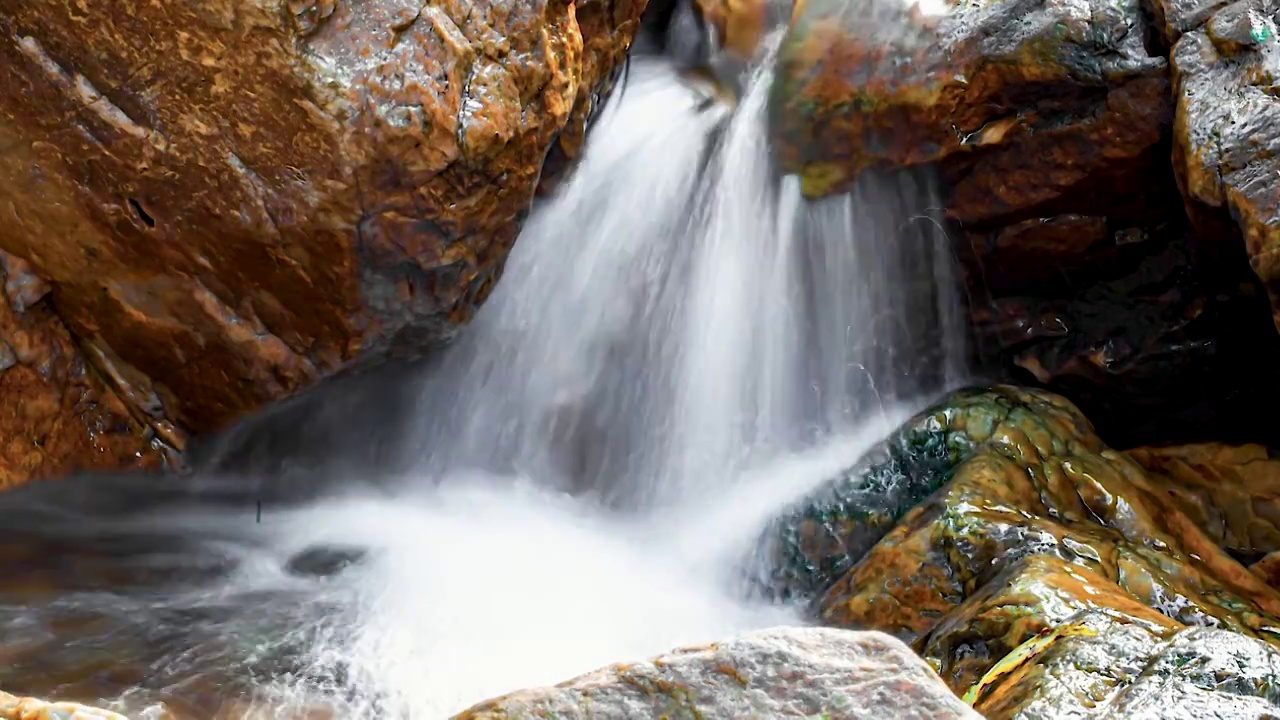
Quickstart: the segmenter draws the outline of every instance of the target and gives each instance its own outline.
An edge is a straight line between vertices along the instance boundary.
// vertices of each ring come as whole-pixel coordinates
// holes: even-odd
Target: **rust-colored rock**
[[[773,107],[773,132],[784,168],[801,174],[808,195],[842,191],[865,167],[898,167],[943,161],[955,181],[948,205],[951,215],[967,225],[997,226],[1024,219],[1068,213],[1109,215],[1108,209],[1146,199],[1133,182],[1147,179],[1141,172],[1161,158],[1172,116],[1166,60],[1146,54],[1137,0],[1075,3],[1008,0],[957,5],[946,16],[928,17],[893,0],[858,3],[818,0],[802,5],[783,48]],[[1072,207],[1078,197],[1091,199],[1095,208]]]
[[[1133,449],[1127,455],[1144,468],[1155,483],[1162,488],[1173,503],[1220,546],[1247,562],[1280,550],[1280,460],[1273,458],[1267,448],[1256,444],[1235,446],[1218,443],[1205,443],[1192,445]]]
[[[1146,707],[1142,666],[1158,669],[1173,647],[1202,667],[1234,657],[1258,656],[1264,665],[1236,673],[1251,690],[1225,694],[1209,702],[1257,706],[1280,698],[1266,683],[1280,681],[1280,593],[1231,557],[1236,545],[1263,547],[1270,543],[1274,469],[1256,447],[1229,448],[1218,446],[1133,451],[1160,472],[1147,472],[1128,455],[1107,448],[1071,403],[1043,392],[998,387],[957,393],[904,425],[886,444],[887,453],[875,453],[810,496],[776,523],[768,536],[775,569],[766,580],[770,587],[812,599],[815,612],[826,624],[883,630],[912,643],[953,688],[989,718],[1014,717],[1014,707],[1053,707],[1048,716],[1107,717],[1108,701]],[[1090,664],[1096,648],[1057,642],[1080,634],[1106,639],[1104,646],[1132,649],[1133,659]],[[1184,512],[1205,487],[1233,473],[1246,480],[1191,516]],[[1204,689],[1177,667],[1155,672],[1192,696]],[[1166,717],[1195,718],[1197,703],[1187,699]],[[1054,683],[1059,662],[1084,674]],[[1192,628],[1215,627],[1227,640],[1199,637]],[[1227,511],[1237,502],[1253,505],[1252,511]],[[1006,674],[1039,679],[1011,684]]]
[[[47,303],[48,285],[21,259],[0,251],[0,364],[0,484],[0,490],[39,477],[65,474],[80,470],[107,469],[138,469],[158,466],[163,459],[153,444],[151,430],[130,416],[125,404],[94,374],[76,343]]]
[[[644,2],[427,3],[393,0],[363,2],[180,0],[88,6],[71,0],[38,0],[0,6],[0,248],[29,261],[49,283],[56,310],[71,331],[137,393],[142,414],[195,432],[214,428],[358,360],[375,359],[391,348],[439,343],[465,322],[496,281],[537,186],[545,159],[555,149],[562,170],[579,150],[587,121],[608,90],[630,42]]]
[[[1171,56],[1177,101],[1174,137],[1174,163],[1189,215],[1208,254],[1225,254],[1243,237],[1250,264],[1272,299],[1274,321],[1280,328],[1280,182],[1280,122],[1280,99],[1276,95],[1276,79],[1280,74],[1280,45],[1275,24],[1276,4],[1267,0],[1243,0],[1218,11],[1205,26],[1180,36]]]

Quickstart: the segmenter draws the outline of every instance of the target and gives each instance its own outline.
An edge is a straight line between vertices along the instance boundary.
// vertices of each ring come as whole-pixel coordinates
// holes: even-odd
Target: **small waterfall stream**
[[[385,467],[366,467],[307,503],[261,503],[264,479],[210,470],[191,480],[81,479],[0,495],[0,509],[15,525],[0,541],[0,566],[10,568],[0,592],[0,689],[111,705],[139,718],[160,717],[160,702],[177,718],[342,717],[439,718],[493,695],[753,627],[802,621],[791,609],[749,600],[740,571],[763,524],[781,507],[853,460],[911,408],[959,379],[962,346],[948,241],[929,214],[937,204],[927,178],[871,178],[847,197],[804,203],[794,178],[777,177],[766,144],[765,108],[772,63],[769,55],[755,68],[735,109],[707,98],[661,58],[636,57],[625,92],[603,112],[578,171],[558,195],[537,209],[517,243],[504,278],[473,324],[407,392],[419,393]]]

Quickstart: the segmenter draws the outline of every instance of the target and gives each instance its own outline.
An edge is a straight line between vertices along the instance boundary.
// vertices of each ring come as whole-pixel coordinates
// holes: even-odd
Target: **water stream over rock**
[[[320,484],[305,502],[277,501],[278,480],[230,462],[247,432],[230,433],[194,479],[79,478],[0,495],[0,561],[6,580],[0,591],[0,689],[110,705],[135,717],[228,717],[442,717],[492,695],[749,628],[801,622],[789,608],[753,600],[742,578],[760,530],[780,507],[847,465],[919,403],[959,379],[960,329],[947,241],[930,214],[937,205],[927,179],[905,176],[870,179],[843,197],[803,203],[795,178],[778,179],[764,138],[771,55],[751,75],[735,108],[690,85],[663,59],[636,57],[625,93],[603,111],[581,166],[559,194],[534,211],[493,296],[461,339],[398,393],[410,409],[380,462]]]

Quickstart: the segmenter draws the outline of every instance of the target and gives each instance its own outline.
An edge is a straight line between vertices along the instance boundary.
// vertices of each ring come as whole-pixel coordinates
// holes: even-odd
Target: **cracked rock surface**
[[[47,302],[48,285],[32,273],[28,263],[0,250],[0,372],[0,490],[38,476],[62,475],[76,471],[99,469],[137,469],[157,467],[163,459],[148,427],[130,415],[126,406],[105,382],[94,373],[82,352]]]
[[[88,5],[70,0],[37,0],[0,5],[0,249],[24,260],[48,283],[51,305],[102,371],[128,387],[122,394],[157,432],[181,446],[183,431],[208,431],[351,364],[404,348],[421,349],[447,340],[488,295],[539,185],[561,174],[579,152],[588,121],[617,77],[644,4],[633,0],[425,2],[414,0],[206,0]]]

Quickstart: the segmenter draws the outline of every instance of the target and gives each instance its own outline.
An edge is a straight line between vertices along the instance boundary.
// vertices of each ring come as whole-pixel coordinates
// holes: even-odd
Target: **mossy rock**
[[[1280,489],[1280,473],[1254,466],[1249,481],[1223,495],[1265,510],[1251,515],[1217,513],[1207,504],[1197,519],[1218,518],[1210,532],[1181,510],[1203,489],[1204,478],[1186,469],[1174,473],[1176,450],[1146,450],[1133,453],[1165,471],[1151,474],[1128,455],[1106,448],[1083,416],[1069,402],[1047,393],[1004,387],[963,390],[910,420],[871,455],[784,513],[768,530],[769,586],[777,593],[810,601],[813,614],[826,625],[887,631],[914,645],[958,694],[968,694],[989,718],[1020,716],[1013,709],[1073,701],[1092,708],[1094,690],[1049,697],[1053,681],[1021,686],[1015,696],[993,690],[1007,673],[1051,673],[1043,658],[1075,657],[1062,648],[1086,647],[1073,637],[1093,631],[1072,626],[1084,615],[1100,613],[1128,634],[1146,639],[1137,660],[1102,664],[1093,671],[1114,694],[1137,684],[1165,645],[1190,628],[1217,628],[1246,643],[1238,651],[1269,656],[1280,643],[1280,594],[1234,559],[1223,546],[1249,541],[1261,551],[1274,535],[1260,518]],[[1255,450],[1210,454],[1221,462],[1244,456],[1260,462]],[[1187,708],[1205,699],[1187,688]]]

